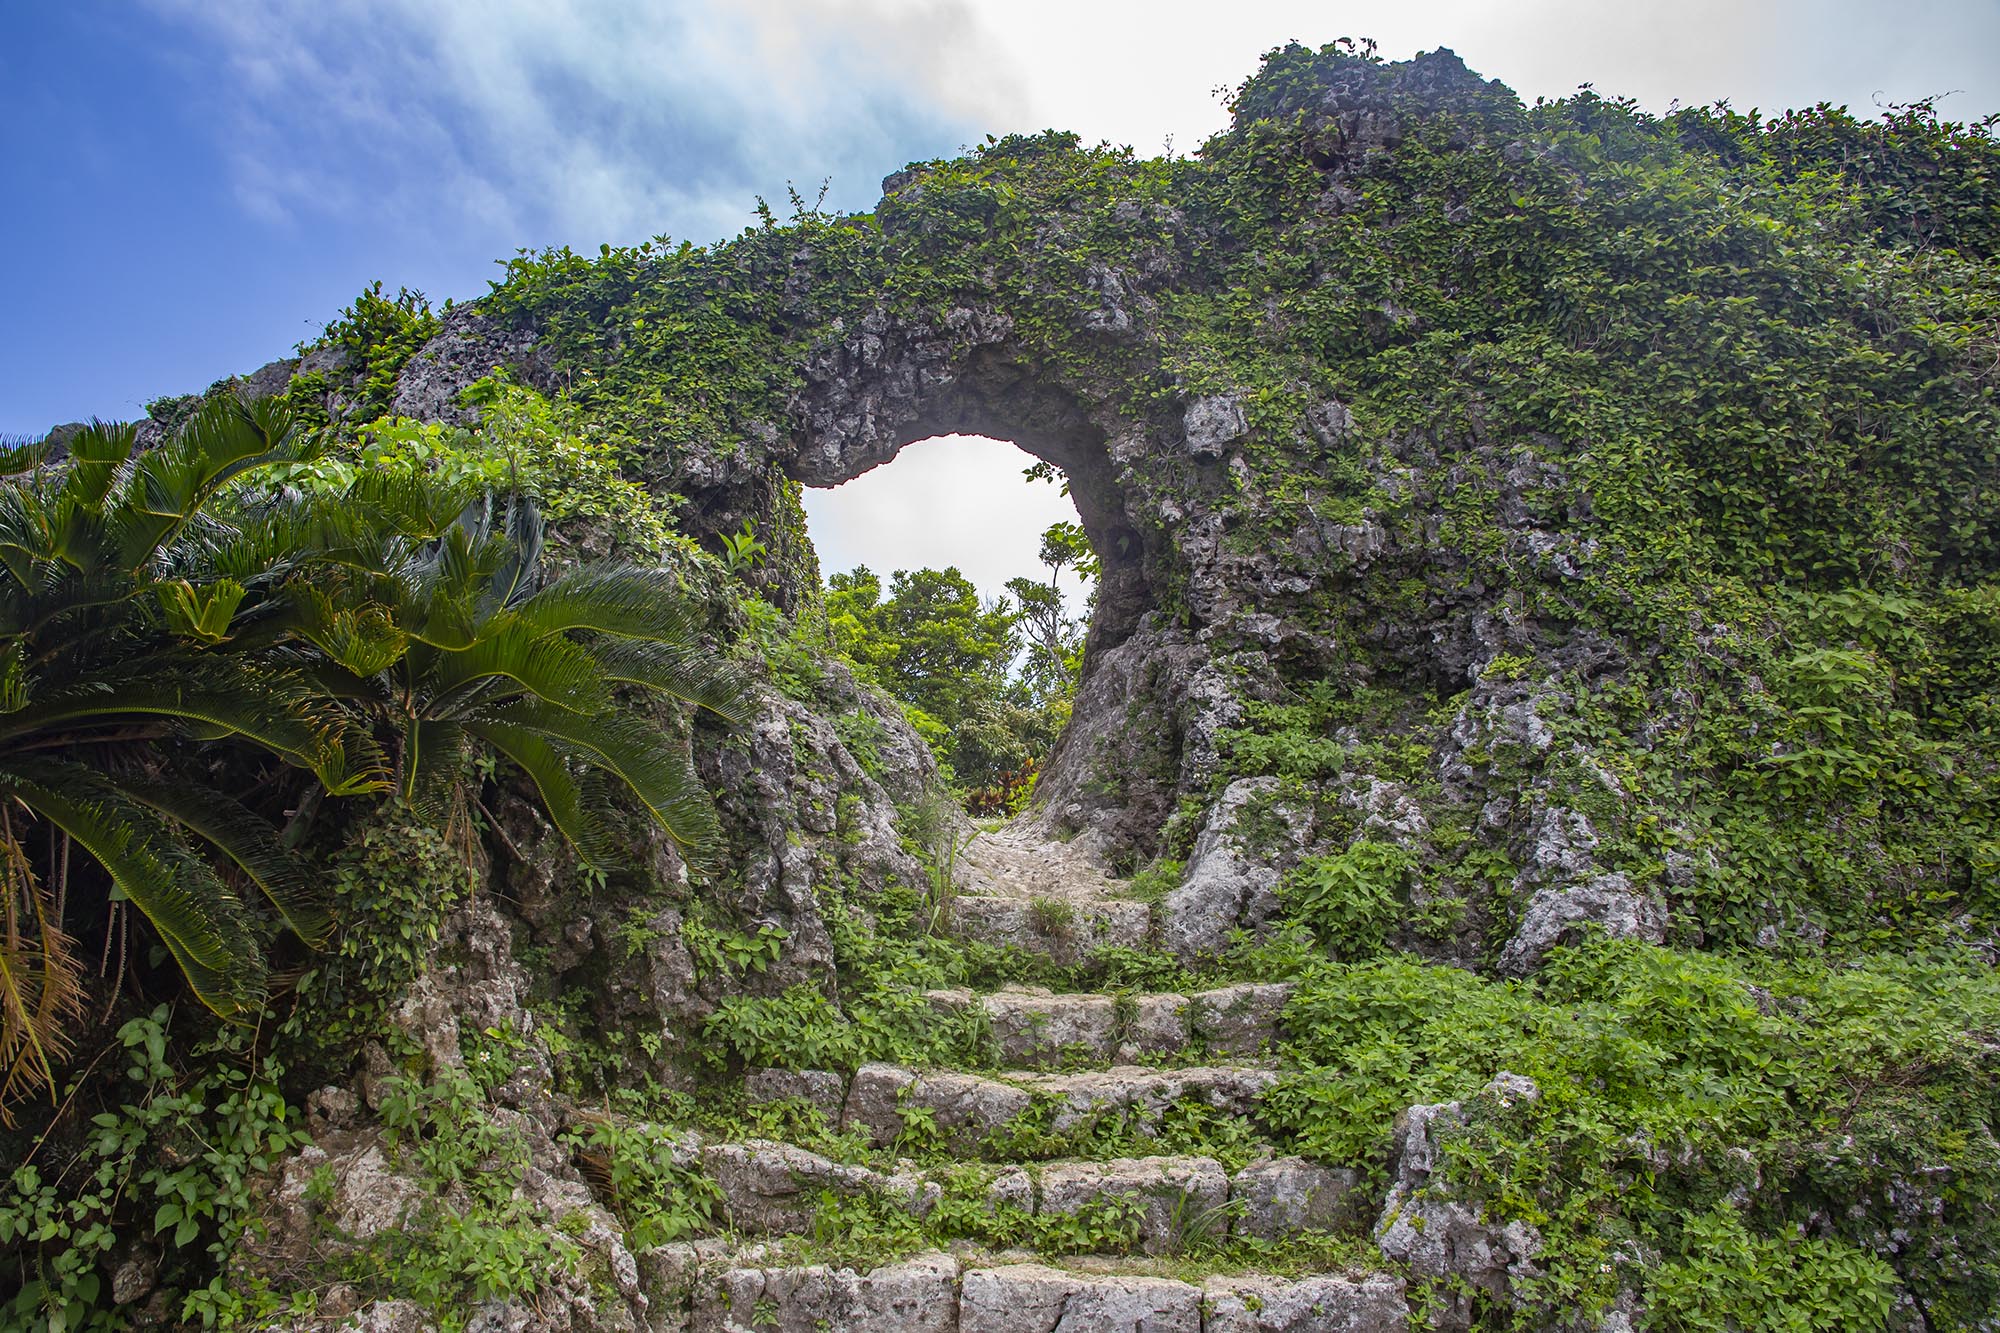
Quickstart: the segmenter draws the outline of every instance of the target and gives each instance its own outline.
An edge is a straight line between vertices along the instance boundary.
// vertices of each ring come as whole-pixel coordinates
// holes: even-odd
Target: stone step
[[[1280,1017],[1293,989],[1285,983],[1236,985],[1192,994],[1158,993],[1115,996],[1090,993],[1057,993],[1037,987],[1011,987],[983,995],[964,989],[926,991],[926,999],[941,1012],[956,1013],[975,1008],[984,1015],[1000,1059],[1010,1067],[1037,1068],[1073,1063],[1130,1063],[1175,1057],[1194,1048],[1209,1056],[1248,1059],[1262,1055],[1281,1035]]]
[[[1390,1274],[1316,1275],[1287,1279],[1256,1275],[1210,1275],[1197,1282],[1119,1271],[1078,1271],[1032,1263],[979,1263],[936,1252],[868,1269],[780,1262],[759,1250],[681,1243],[645,1251],[636,1257],[648,1302],[647,1323],[657,1333],[820,1333],[829,1329],[865,1333],[1404,1333],[1410,1318],[1403,1280]]]
[[[962,894],[953,899],[950,912],[953,930],[963,938],[999,947],[1013,947],[1046,956],[1060,965],[1076,964],[1105,947],[1147,948],[1152,933],[1151,908],[1147,903],[1127,900],[1011,897]]]
[[[1178,1104],[1199,1105],[1229,1116],[1250,1117],[1259,1096],[1277,1080],[1275,1071],[1243,1066],[1201,1066],[1170,1069],[1130,1066],[1074,1073],[1011,1071],[989,1076],[952,1071],[918,1071],[887,1064],[870,1064],[858,1070],[849,1087],[842,1118],[845,1128],[865,1128],[874,1144],[887,1146],[908,1133],[932,1138],[955,1151],[1005,1157],[1061,1154],[1022,1150],[995,1136],[1062,1135],[1084,1131],[1099,1116],[1117,1113],[1142,1132],[1156,1128],[1164,1112]]]
[[[1145,1254],[1179,1253],[1196,1240],[1235,1236],[1275,1239],[1304,1230],[1332,1231],[1357,1220],[1361,1200],[1356,1172],[1322,1167],[1298,1158],[1274,1158],[1251,1163],[1232,1175],[1212,1157],[1152,1156],[1101,1160],[1059,1161],[1002,1170],[985,1190],[988,1208],[1012,1207],[1034,1216],[1063,1217],[1111,1207],[1127,1211],[1133,1243]],[[743,1236],[810,1234],[816,1212],[826,1195],[886,1197],[918,1219],[929,1215],[943,1196],[942,1186],[908,1165],[889,1171],[835,1161],[788,1143],[760,1139],[702,1145],[688,1137],[689,1155],[721,1192],[726,1223]]]

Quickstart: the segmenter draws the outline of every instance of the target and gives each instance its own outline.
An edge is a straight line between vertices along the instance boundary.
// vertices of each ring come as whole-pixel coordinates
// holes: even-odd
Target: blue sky
[[[1946,113],[1971,120],[2000,109],[2000,4],[1993,0],[1783,0],[1618,6],[1597,0],[1410,0],[1394,6],[1321,0],[1237,0],[1229,5],[1120,0],[23,0],[0,8],[0,177],[10,188],[0,225],[7,302],[0,320],[0,434],[38,434],[61,420],[137,416],[148,399],[253,369],[310,337],[370,280],[463,299],[483,293],[498,261],[525,247],[634,242],[659,233],[708,242],[744,226],[760,193],[781,206],[788,181],[812,194],[828,178],[834,207],[870,207],[882,176],[911,160],[952,153],[986,134],[1054,126],[1138,147],[1191,149],[1223,122],[1215,89],[1241,80],[1270,45],[1372,34],[1391,58],[1444,44],[1527,96],[1563,96],[1584,81],[1661,109],[1672,99],[1774,109],[1828,99],[1858,108],[1946,93]],[[904,532],[916,480],[891,467],[815,501],[815,530],[831,568],[940,560],[884,556],[947,529],[977,549],[1026,530],[1023,572],[1053,501],[1049,488],[1007,487],[1011,498],[956,521]],[[984,482],[1014,479],[1014,454],[959,450],[960,492],[991,496]]]

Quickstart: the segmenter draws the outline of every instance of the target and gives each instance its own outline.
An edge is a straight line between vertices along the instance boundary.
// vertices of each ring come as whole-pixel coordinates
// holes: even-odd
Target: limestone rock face
[[[819,1333],[831,1329],[879,1330],[883,1333],[948,1333],[959,1326],[956,1296],[957,1263],[945,1255],[931,1255],[861,1273],[824,1267],[791,1268],[732,1268],[698,1295],[689,1325],[690,1333]]]
[[[890,1198],[919,1217],[934,1206],[940,1192],[937,1185],[833,1161],[790,1144],[767,1141],[713,1144],[702,1150],[702,1163],[708,1177],[720,1188],[732,1225],[740,1232],[753,1235],[811,1232],[813,1215],[823,1195],[874,1195]]]
[[[1276,778],[1252,778],[1231,783],[1212,808],[1190,856],[1181,884],[1168,894],[1163,904],[1163,943],[1186,962],[1223,952],[1234,929],[1259,932],[1280,913],[1276,887],[1287,864],[1303,849],[1310,837],[1309,814],[1288,803],[1273,801],[1280,787]],[[1272,805],[1271,816],[1279,825],[1277,846],[1257,844],[1240,826],[1247,807],[1260,800]]]
[[[1542,1240],[1534,1228],[1522,1222],[1494,1223],[1476,1206],[1455,1200],[1433,1178],[1438,1158],[1437,1134],[1463,1124],[1465,1112],[1460,1102],[1411,1106],[1398,1118],[1395,1131],[1392,1183],[1374,1234],[1383,1256],[1406,1264],[1415,1276],[1457,1280],[1447,1285],[1447,1304],[1434,1316],[1433,1327],[1447,1332],[1471,1327],[1471,1296],[1455,1288],[1459,1282],[1504,1301],[1515,1279],[1531,1274]],[[1538,1098],[1540,1092],[1530,1080],[1503,1072],[1486,1091],[1503,1107],[1514,1100]]]
[[[1184,426],[1189,452],[1197,456],[1213,456],[1221,453],[1224,447],[1248,434],[1249,426],[1241,397],[1234,395],[1217,395],[1198,399],[1191,404],[1184,415]]]
[[[426,421],[463,423],[476,417],[476,411],[459,405],[459,394],[469,385],[500,370],[516,371],[527,383],[540,383],[550,363],[538,348],[539,339],[533,332],[510,328],[480,314],[474,306],[460,306],[444,315],[441,330],[400,372],[392,407],[394,414]]]
[[[1231,1183],[1231,1198],[1240,1210],[1235,1226],[1240,1234],[1274,1238],[1299,1230],[1335,1231],[1358,1216],[1360,1174],[1352,1169],[1324,1167],[1296,1157],[1284,1157],[1251,1164],[1238,1171]]]
[[[1409,1327],[1409,1312],[1402,1281],[1385,1274],[1356,1279],[1332,1275],[1318,1275],[1290,1282],[1256,1277],[1213,1277],[1203,1287],[1207,1313],[1203,1333],[1401,1333]]]
[[[1523,975],[1536,967],[1551,949],[1581,933],[1583,926],[1597,926],[1613,938],[1639,939],[1659,944],[1666,936],[1666,915],[1653,898],[1634,889],[1623,873],[1611,873],[1571,886],[1538,890],[1528,902],[1513,937],[1499,956],[1501,970]]]

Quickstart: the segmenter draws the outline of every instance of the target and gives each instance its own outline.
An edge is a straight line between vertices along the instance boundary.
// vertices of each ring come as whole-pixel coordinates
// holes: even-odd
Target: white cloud
[[[960,0],[798,0],[785,4],[694,0],[672,5],[603,0],[252,0],[220,6],[203,0],[151,0],[155,8],[214,42],[225,71],[206,93],[223,100],[230,120],[243,205],[264,216],[387,209],[409,224],[453,234],[466,227],[513,244],[630,242],[666,229],[705,242],[742,226],[756,193],[779,194],[789,179],[809,194],[832,172],[840,196],[865,207],[878,176],[900,164],[910,145],[948,153],[969,130],[953,129],[1017,111],[1006,72],[984,67],[982,27]]]
[[[1025,481],[1022,473],[1035,460],[1014,445],[978,436],[947,436],[910,445],[894,460],[834,489],[807,489],[805,497],[809,529],[826,575],[866,565],[886,580],[897,569],[958,567],[988,598],[1004,595],[1006,581],[1015,576],[1046,577],[1037,555],[1041,533],[1053,522],[1079,522],[1074,506],[1053,484]],[[1065,586],[1074,604],[1079,586],[1072,580]]]
[[[982,134],[1060,128],[1153,152],[1168,138],[1188,152],[1227,120],[1218,95],[1252,73],[1262,52],[1293,38],[1315,46],[1340,36],[1373,37],[1389,59],[1444,45],[1528,98],[1565,96],[1584,82],[1659,110],[1675,99],[1773,109],[1831,99],[1857,108],[1962,89],[1944,108],[1962,119],[2000,109],[2000,8],[1986,0],[1916,0],[1900,9],[1856,0],[1687,0],[1677,5],[1608,5],[1599,0],[1418,0],[1394,6],[1315,0],[821,0],[148,0],[213,41],[225,66],[212,92],[233,109],[243,204],[265,217],[379,210],[497,256],[524,244],[630,242],[663,230],[705,242],[742,226],[754,193],[777,196],[790,179],[809,195],[831,173],[840,204],[867,207],[877,177],[913,155],[947,154]],[[1019,482],[1020,452],[991,443],[918,445],[889,467],[807,502],[827,570],[958,565],[989,595],[1035,567],[1041,529],[1074,513],[1052,490]]]

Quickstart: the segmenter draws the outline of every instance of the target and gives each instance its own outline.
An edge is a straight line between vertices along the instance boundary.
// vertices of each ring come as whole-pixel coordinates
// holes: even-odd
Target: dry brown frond
[[[84,1015],[83,971],[75,953],[75,941],[63,932],[50,897],[34,870],[16,834],[12,810],[0,809],[0,1123],[14,1124],[8,1104],[44,1088],[53,1088],[55,1065],[70,1056],[75,1038],[75,1025]]]

